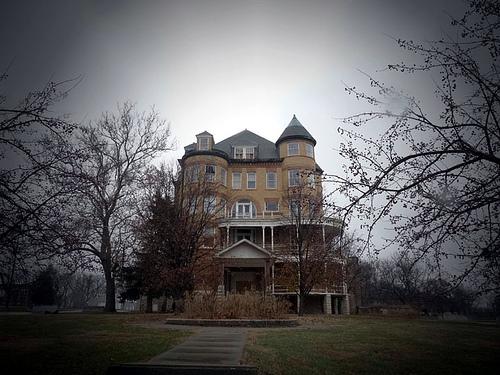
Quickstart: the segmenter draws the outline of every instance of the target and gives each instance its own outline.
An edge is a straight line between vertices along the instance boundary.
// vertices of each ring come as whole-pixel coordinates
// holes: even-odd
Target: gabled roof
[[[307,140],[313,143],[313,145],[316,145],[316,140],[312,136],[298,120],[294,114],[292,119],[279,138],[276,143],[276,147],[282,142],[286,140],[295,139],[302,139]]]
[[[226,153],[232,159],[232,147],[239,146],[251,146],[258,147],[258,152],[257,159],[278,159],[279,157],[277,149],[274,143],[246,129],[214,145],[213,148]]]
[[[214,136],[210,133],[206,131],[205,131],[201,133],[196,135],[196,137],[205,136],[212,137]]]
[[[271,257],[271,253],[270,253],[263,248],[252,242],[246,239],[243,239],[229,247],[219,252],[214,255],[215,258],[232,259],[267,259]]]

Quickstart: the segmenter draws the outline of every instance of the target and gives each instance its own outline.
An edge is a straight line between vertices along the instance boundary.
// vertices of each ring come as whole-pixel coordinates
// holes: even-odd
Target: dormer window
[[[207,137],[200,137],[199,140],[199,150],[209,150],[209,138]]]
[[[204,132],[196,135],[197,139],[197,150],[200,151],[211,151],[213,144],[214,146],[214,142],[212,134],[211,134],[206,131]]]
[[[234,147],[234,159],[254,159],[255,153],[255,147],[236,146],[238,147]]]

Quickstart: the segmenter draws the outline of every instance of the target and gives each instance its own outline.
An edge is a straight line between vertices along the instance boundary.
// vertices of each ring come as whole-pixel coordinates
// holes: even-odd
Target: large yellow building
[[[209,132],[204,132],[196,136],[196,142],[186,147],[184,155],[180,162],[187,184],[202,181],[216,185],[215,193],[204,197],[200,209],[212,211],[213,215],[212,235],[218,239],[215,251],[210,255],[220,269],[219,290],[224,293],[248,290],[260,290],[288,296],[296,309],[298,301],[293,285],[278,284],[281,260],[293,251],[288,233],[284,228],[289,227],[294,205],[290,192],[306,188],[309,201],[316,197],[319,202],[322,196],[322,170],[315,161],[315,151],[316,141],[295,116],[275,143],[247,130],[243,131],[217,143]],[[313,288],[307,300],[307,312],[349,313],[349,301],[342,270],[344,262],[338,255],[334,261],[338,266],[335,272]],[[330,246],[326,243],[336,231],[334,221],[323,219],[315,223],[323,233],[323,246]]]

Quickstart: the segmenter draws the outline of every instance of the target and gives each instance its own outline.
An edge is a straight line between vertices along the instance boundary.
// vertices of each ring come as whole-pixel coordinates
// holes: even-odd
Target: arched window
[[[256,206],[249,200],[244,199],[236,202],[232,207],[232,217],[235,218],[256,218],[257,213]]]

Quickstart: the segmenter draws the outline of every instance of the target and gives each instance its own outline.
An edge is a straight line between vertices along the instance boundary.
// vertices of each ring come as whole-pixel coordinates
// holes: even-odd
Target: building
[[[293,196],[303,191],[308,198],[309,212],[313,212],[313,201],[321,202],[322,196],[322,170],[315,161],[314,149],[317,142],[295,116],[275,143],[247,130],[243,131],[217,143],[208,131],[196,135],[196,142],[186,147],[184,157],[179,161],[185,177],[184,185],[204,182],[217,187],[203,197],[203,203],[197,202],[199,209],[208,210],[213,214],[213,225],[208,230],[216,245],[210,259],[218,268],[219,291],[224,293],[257,290],[289,297],[295,308],[299,302],[293,283],[283,281],[284,264],[293,260],[294,245],[290,241],[289,231],[292,217],[303,205]],[[323,219],[309,222],[321,233],[321,249],[329,248],[328,266],[324,265],[325,269],[331,270],[311,291],[306,303],[308,312],[349,313],[349,302],[346,285],[342,276],[345,262],[331,246],[331,238],[339,233],[334,221]],[[309,214],[304,214],[300,222],[309,219]],[[198,276],[198,285],[203,278]]]

